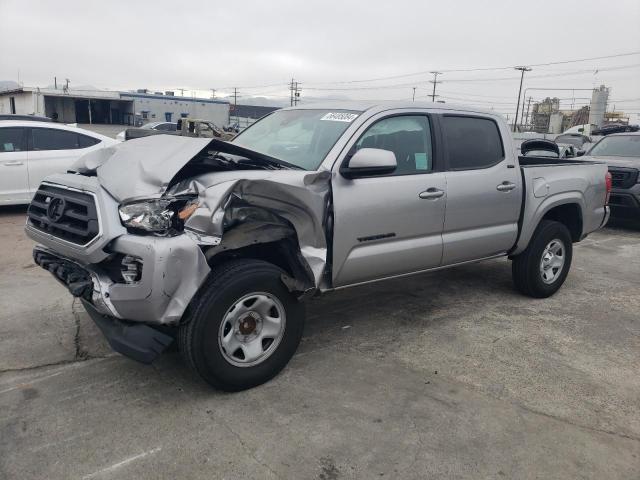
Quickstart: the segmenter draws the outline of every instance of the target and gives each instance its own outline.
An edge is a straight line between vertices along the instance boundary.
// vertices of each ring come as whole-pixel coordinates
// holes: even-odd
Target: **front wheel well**
[[[550,220],[559,222],[566,226],[570,233],[573,242],[578,242],[582,239],[583,225],[582,212],[580,206],[576,203],[570,203],[554,207],[547,212],[541,220]]]
[[[295,291],[302,292],[315,288],[313,276],[302,255],[296,238],[291,236],[272,241],[263,243],[256,243],[238,248],[219,251],[212,249],[205,253],[208,263],[212,270],[217,266],[234,259],[247,259],[262,260],[277,266],[286,272],[292,281],[284,281],[288,288]]]

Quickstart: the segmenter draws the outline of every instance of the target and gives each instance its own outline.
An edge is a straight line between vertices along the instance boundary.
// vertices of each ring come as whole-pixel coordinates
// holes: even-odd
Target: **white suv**
[[[116,144],[116,140],[84,129],[48,122],[9,120],[0,120],[0,205],[28,204],[45,176],[55,173],[65,173],[78,158],[87,152]]]

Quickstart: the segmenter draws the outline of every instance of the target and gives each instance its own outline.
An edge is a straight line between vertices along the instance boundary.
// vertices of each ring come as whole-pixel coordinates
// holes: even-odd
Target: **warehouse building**
[[[173,92],[150,92],[144,89],[133,92],[87,89],[21,87],[0,91],[0,113],[30,114],[47,116],[61,123],[132,125],[140,125],[153,121],[175,121],[179,118],[187,117],[208,120],[219,126],[226,126],[229,122],[229,105],[228,101],[191,97],[175,96]]]

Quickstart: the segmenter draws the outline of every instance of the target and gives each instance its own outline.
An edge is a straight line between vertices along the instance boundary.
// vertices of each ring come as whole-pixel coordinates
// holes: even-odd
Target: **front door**
[[[334,233],[332,266],[333,284],[337,287],[433,268],[440,265],[442,254],[442,229],[445,211],[446,193],[445,171],[438,171],[435,165],[431,123],[428,115],[412,114],[376,116],[361,128],[362,133],[350,148],[347,159],[360,148],[375,148],[393,151],[398,165],[394,174],[349,180],[337,173],[332,183],[334,218]]]
[[[518,231],[518,220],[522,202],[522,180],[512,152],[505,153],[498,123],[490,117],[472,117],[445,114],[441,120],[447,155],[447,203],[443,234],[443,266],[487,257],[507,252],[515,243]],[[502,135],[510,135],[505,131]]]
[[[25,203],[30,200],[28,177],[28,154],[26,146],[26,129],[22,127],[6,127],[0,129],[0,204],[12,204]]]

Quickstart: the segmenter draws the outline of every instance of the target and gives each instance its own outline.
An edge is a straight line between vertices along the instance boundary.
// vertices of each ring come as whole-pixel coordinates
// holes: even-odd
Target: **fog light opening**
[[[127,284],[133,284],[139,282],[141,278],[142,274],[142,261],[138,258],[130,255],[126,255],[122,258],[121,265],[121,273],[122,277]]]

